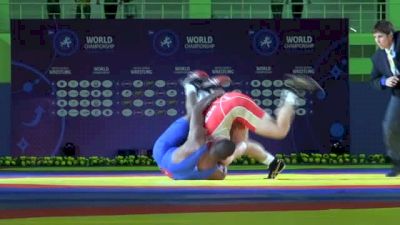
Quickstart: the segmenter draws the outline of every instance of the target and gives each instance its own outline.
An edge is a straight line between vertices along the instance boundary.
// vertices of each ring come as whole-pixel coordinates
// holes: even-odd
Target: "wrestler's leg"
[[[270,115],[266,113],[261,119],[259,123],[254,124],[255,128],[254,132],[262,136],[274,139],[282,139],[286,137],[291,127],[292,122],[295,114],[295,108],[294,103],[298,97],[291,93],[293,101],[284,100],[283,104],[276,111],[276,118],[274,118]]]
[[[263,111],[249,96],[236,92],[231,92],[226,94],[216,101],[213,104],[209,109],[206,116],[206,127],[209,134],[215,138],[220,137],[229,137],[230,133],[230,129],[234,121],[239,121],[252,131],[264,137],[276,139],[283,139],[289,131],[294,117],[294,110],[299,98],[298,96],[303,92],[311,92],[319,89],[323,91],[319,84],[309,76],[295,75],[289,75],[288,84],[288,90],[282,90],[281,101],[282,104],[278,107],[275,118]]]
[[[237,143],[237,147],[235,151],[234,158],[235,159],[243,155],[246,155],[255,159],[261,163],[262,163],[268,166],[275,158],[274,156],[267,151],[266,150],[261,144],[251,139],[249,139],[248,134],[248,129],[244,127],[245,126],[237,122],[236,122],[232,125],[231,134],[231,139],[236,145]]]
[[[189,120],[185,117],[181,117],[171,124],[156,141],[153,147],[153,157],[157,163],[158,167],[162,167],[162,160],[166,153],[172,148],[178,147],[183,144],[186,140],[189,130]]]
[[[236,143],[236,148],[234,154],[221,162],[223,164],[226,166],[230,165],[234,160],[244,155],[248,156],[255,159],[261,163],[267,166],[269,172],[267,178],[272,179],[276,178],[277,176],[285,167],[283,160],[276,158],[271,154],[259,143],[255,141],[248,138],[247,134],[247,129],[241,129],[238,125],[234,123],[235,129],[231,131],[232,136],[235,141],[242,140]]]
[[[193,108],[199,100],[197,95],[198,90],[203,82],[208,79],[208,74],[203,71],[197,70],[195,71],[190,71],[184,80],[181,81],[181,85],[183,86],[185,94],[185,100],[186,116],[189,118],[193,110]]]
[[[189,132],[189,123],[193,108],[197,102],[197,87],[194,85],[199,85],[203,80],[208,79],[208,75],[202,71],[196,71],[192,72],[189,72],[186,78],[183,80],[181,82],[185,92],[185,99],[186,115],[178,119],[169,126],[157,140],[154,145],[153,150],[153,157],[159,166],[162,167],[161,163],[163,158],[166,154],[171,148],[177,148],[183,144],[186,140]]]
[[[287,91],[287,93],[282,100],[283,104],[279,108],[278,113],[276,118],[274,118],[262,109],[247,95],[237,92],[231,92],[224,95],[213,103],[206,114],[205,124],[208,132],[214,139],[223,138],[231,138],[231,129],[235,122],[239,122],[252,131],[262,136],[275,139],[282,139],[287,135],[294,115],[294,106],[297,96],[291,92]]]
[[[245,143],[247,144],[247,148],[244,154],[255,159],[261,163],[262,163],[268,166],[276,158],[271,154],[259,143],[253,140],[249,140]]]

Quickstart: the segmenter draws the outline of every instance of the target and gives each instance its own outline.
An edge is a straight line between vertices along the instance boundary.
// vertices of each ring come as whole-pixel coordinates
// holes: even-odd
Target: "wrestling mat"
[[[378,168],[346,169],[298,169],[286,170],[274,180],[265,179],[267,173],[261,170],[233,171],[222,181],[174,181],[157,171],[32,171],[34,172],[0,170],[0,224],[134,224],[217,224],[243,224],[247,223],[256,224],[353,224],[398,224],[400,212],[400,177],[388,178],[383,175],[389,170]]]

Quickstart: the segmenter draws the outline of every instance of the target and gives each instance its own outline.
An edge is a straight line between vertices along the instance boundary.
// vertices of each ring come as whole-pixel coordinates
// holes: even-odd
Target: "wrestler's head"
[[[230,156],[234,153],[236,145],[231,141],[227,139],[223,139],[213,142],[209,149],[209,151],[210,155],[214,157],[217,161],[226,159],[226,158]]]

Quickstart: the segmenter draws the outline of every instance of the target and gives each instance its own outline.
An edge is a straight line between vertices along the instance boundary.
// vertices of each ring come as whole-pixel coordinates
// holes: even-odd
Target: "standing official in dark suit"
[[[382,90],[389,89],[392,95],[388,104],[384,119],[382,124],[383,126],[384,144],[385,143],[387,152],[393,163],[393,169],[386,175],[391,177],[400,175],[400,78],[399,80],[400,72],[400,36],[399,32],[395,32],[393,25],[388,21],[379,21],[375,24],[373,34],[375,41],[379,48],[372,57],[373,68],[371,74],[371,84],[376,88]]]

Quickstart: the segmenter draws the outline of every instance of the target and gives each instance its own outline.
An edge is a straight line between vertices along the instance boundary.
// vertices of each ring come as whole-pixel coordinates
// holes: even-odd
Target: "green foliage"
[[[84,167],[107,166],[155,166],[156,164],[152,157],[144,155],[130,155],[128,156],[117,156],[114,158],[109,158],[97,156],[83,157],[72,157],[62,156],[48,157],[50,156],[42,157],[28,156],[12,157],[8,156],[0,157],[0,167],[51,167],[55,166],[64,167]],[[334,154],[304,153],[293,153],[289,154],[277,154],[275,158],[283,159],[286,164],[326,165],[351,165],[374,164],[382,164],[389,163],[389,158],[382,154],[374,154],[370,155],[362,154],[356,155],[344,154],[340,155]],[[233,161],[232,165],[261,165],[261,163],[254,159],[246,156],[243,156]]]
[[[143,155],[139,156],[129,155],[131,156],[118,156],[114,158],[109,158],[97,156],[85,157],[72,157],[68,156],[62,157],[63,156],[47,157],[49,156],[43,157],[26,156],[14,157],[6,156],[4,157],[0,157],[0,167],[48,167],[52,166],[67,167],[78,167],[109,166],[152,166],[156,165],[156,164],[152,157],[147,156]]]
[[[362,154],[356,155],[344,154],[340,155],[331,153],[330,154],[312,153],[292,153],[290,154],[276,154],[275,156],[276,158],[283,159],[286,164],[294,164],[317,165],[350,165],[373,164],[384,164],[389,163],[389,158],[382,154],[376,154],[370,155]],[[235,165],[261,165],[261,163],[253,159],[246,156],[243,156],[234,160],[232,164]]]

